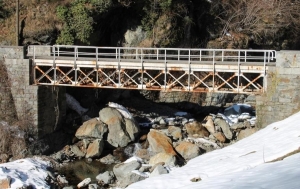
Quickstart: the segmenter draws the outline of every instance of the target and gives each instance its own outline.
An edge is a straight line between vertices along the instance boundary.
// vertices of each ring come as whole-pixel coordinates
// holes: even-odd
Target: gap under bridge
[[[81,46],[55,45],[53,46],[29,46],[27,50],[32,66],[31,74],[33,85],[40,85],[70,86],[100,88],[132,89],[147,90],[179,91],[194,92],[214,92],[237,93],[262,93],[266,91],[266,77],[269,67],[276,65],[276,51],[272,50],[248,50],[226,49],[197,49],[175,48],[148,48],[126,47],[103,47]]]

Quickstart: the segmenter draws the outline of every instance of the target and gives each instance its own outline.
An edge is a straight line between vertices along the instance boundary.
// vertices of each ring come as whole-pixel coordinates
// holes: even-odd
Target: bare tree
[[[216,16],[220,21],[223,27],[222,31],[222,35],[225,35],[227,32],[242,33],[252,37],[255,41],[259,41],[265,38],[273,37],[278,34],[279,31],[283,29],[287,29],[295,33],[299,31],[300,27],[300,1],[296,0],[259,0],[261,1],[253,0],[215,0],[213,3],[212,10]]]

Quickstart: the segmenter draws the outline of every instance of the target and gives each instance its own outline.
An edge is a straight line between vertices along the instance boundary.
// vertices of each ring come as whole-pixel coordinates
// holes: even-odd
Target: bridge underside
[[[77,60],[65,58],[54,59],[50,57],[37,57],[33,60],[33,84],[38,85],[75,86],[81,87],[104,88],[129,89],[150,90],[176,91],[199,92],[214,92],[237,93],[264,93],[264,78],[266,74],[267,68],[259,63],[251,62],[251,65],[246,63],[238,64],[235,62],[230,63],[226,62],[226,64],[221,61],[210,62],[200,61],[193,61],[185,62],[171,61],[165,62],[157,60],[144,60],[142,61],[137,59],[109,60],[102,59],[92,60],[76,58]]]

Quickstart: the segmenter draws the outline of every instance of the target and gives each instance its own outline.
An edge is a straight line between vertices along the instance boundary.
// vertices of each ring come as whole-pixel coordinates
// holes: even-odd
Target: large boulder
[[[176,153],[172,145],[172,143],[171,139],[161,132],[153,129],[151,129],[147,137],[149,142],[150,148],[154,153],[158,153],[162,152],[173,155],[176,155]]]
[[[130,136],[126,130],[126,124],[121,113],[117,110],[113,108],[107,107],[108,108],[103,108],[99,113],[99,119],[109,126],[108,127],[109,132],[107,138],[107,142],[113,146],[116,147],[123,147],[127,146],[128,143],[132,141]]]
[[[192,143],[184,141],[185,142],[182,142],[175,148],[178,153],[186,160],[189,160],[196,157],[200,155],[201,151],[199,147],[196,145]]]
[[[215,126],[213,121],[211,117],[211,116],[206,119],[206,123],[203,124],[203,125],[211,134],[215,133],[216,129],[215,131]]]
[[[75,136],[80,139],[90,138],[101,139],[102,139],[104,134],[108,131],[107,126],[101,122],[98,118],[94,118],[92,119],[87,121],[82,124],[77,130]]]

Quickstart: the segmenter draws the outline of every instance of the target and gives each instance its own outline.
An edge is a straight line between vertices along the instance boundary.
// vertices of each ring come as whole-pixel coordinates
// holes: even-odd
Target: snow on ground
[[[168,189],[172,188],[181,189],[187,189],[210,188],[214,189],[223,188],[229,188],[234,189],[247,188],[251,189],[260,188],[270,188],[274,189],[289,188],[289,189],[300,188],[300,153],[293,155],[282,160],[271,163],[270,161],[274,160],[300,148],[300,112],[282,121],[274,123],[252,135],[230,146],[207,153],[191,160],[184,166],[180,168],[173,168],[171,172],[167,174],[149,178],[143,181],[138,182],[128,186],[128,189]],[[192,182],[191,179],[201,177],[201,181],[196,182]]]
[[[0,180],[6,178],[7,178],[8,175],[11,179],[11,188],[15,189],[16,188],[20,188],[24,186],[31,186],[34,188],[41,189],[45,189],[50,188],[45,180],[48,174],[47,171],[47,167],[49,167],[48,163],[37,158],[29,158],[27,159],[22,159],[7,163],[1,164],[0,165]]]

